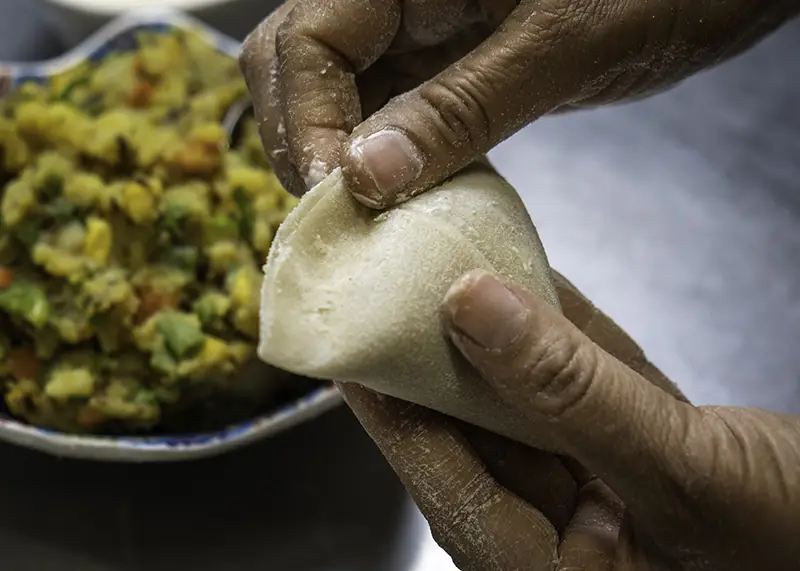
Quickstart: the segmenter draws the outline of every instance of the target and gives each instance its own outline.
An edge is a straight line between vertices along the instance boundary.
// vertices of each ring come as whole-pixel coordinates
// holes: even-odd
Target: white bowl
[[[73,47],[112,20],[135,9],[162,9],[179,11],[197,18],[222,33],[234,38],[241,40],[264,18],[281,4],[283,0],[38,0],[43,15],[66,46]]]
[[[31,426],[0,412],[0,440],[58,456],[106,461],[159,462],[187,460],[217,455],[273,435],[319,415],[343,402],[338,391],[333,385],[324,385],[297,399],[257,417],[212,433],[136,437],[90,436],[66,434]],[[198,35],[232,58],[237,58],[240,48],[239,43],[192,18],[176,13],[160,10],[132,13],[114,20],[64,56],[48,61],[33,63],[0,63],[0,96],[22,82],[32,80],[43,80],[87,60],[100,58],[110,50],[131,49],[136,43],[132,41],[134,32],[142,29],[167,31],[176,28],[186,29]]]

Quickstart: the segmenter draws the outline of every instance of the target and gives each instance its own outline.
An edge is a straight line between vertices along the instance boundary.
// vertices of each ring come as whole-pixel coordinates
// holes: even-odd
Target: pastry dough
[[[529,444],[540,445],[544,442],[529,420],[505,406],[451,345],[442,327],[440,304],[451,283],[469,270],[481,268],[503,275],[537,293],[557,308],[558,301],[545,252],[525,207],[515,190],[486,164],[475,164],[438,187],[382,213],[359,204],[345,188],[341,171],[336,171],[305,195],[277,232],[265,267],[262,291],[259,357],[271,365],[308,377],[358,383],[374,390],[431,408]]]

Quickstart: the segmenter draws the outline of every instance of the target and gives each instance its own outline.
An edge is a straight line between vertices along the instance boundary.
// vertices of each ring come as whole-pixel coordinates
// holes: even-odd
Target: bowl
[[[68,434],[29,425],[0,412],[0,440],[58,456],[102,461],[157,462],[188,460],[221,454],[278,433],[310,419],[342,403],[338,391],[331,383],[316,388],[304,395],[262,415],[214,432],[195,434],[144,436],[91,436]],[[191,17],[174,12],[142,11],[121,16],[105,26],[76,48],[56,59],[32,64],[0,63],[0,97],[25,81],[41,81],[88,60],[100,59],[111,51],[130,50],[136,46],[135,35],[140,31],[166,33],[177,28],[192,33],[211,44],[217,50],[233,58],[238,56],[240,47],[238,42]]]
[[[62,42],[69,47],[75,46],[104,25],[134,8],[156,10],[166,8],[183,12],[197,18],[221,33],[241,40],[264,18],[283,2],[281,0],[38,0],[43,17],[52,27]]]

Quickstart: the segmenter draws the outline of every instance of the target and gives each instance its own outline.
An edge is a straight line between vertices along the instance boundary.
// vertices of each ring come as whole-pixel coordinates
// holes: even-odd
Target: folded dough
[[[489,165],[475,164],[439,187],[381,213],[360,205],[345,188],[340,170],[335,172],[306,194],[278,231],[266,263],[262,289],[259,357],[271,365],[308,377],[358,383],[374,390],[423,405],[528,444],[549,447],[538,428],[502,403],[451,345],[441,325],[440,304],[451,283],[469,270],[480,268],[501,274],[525,286],[558,308],[558,297],[551,280],[549,265],[538,235],[518,194]]]

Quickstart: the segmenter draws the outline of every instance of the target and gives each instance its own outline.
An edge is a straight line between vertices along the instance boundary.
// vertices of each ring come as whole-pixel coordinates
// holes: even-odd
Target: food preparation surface
[[[800,303],[800,115],[796,110],[800,87],[794,59],[800,48],[800,23],[795,23],[740,59],[698,77],[675,90],[646,102],[540,121],[494,151],[493,160],[521,191],[539,227],[554,264],[641,341],[650,356],[698,402],[757,405],[800,414]],[[299,571],[451,571],[449,560],[432,542],[423,522],[392,473],[346,409],[340,409],[292,431],[242,451],[213,460],[178,465],[116,466],[57,460],[0,444],[0,555],[1,567],[18,571],[155,571],[179,569],[241,571],[269,569]],[[57,54],[59,49],[27,0],[0,0],[0,59],[38,59]]]

